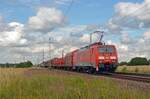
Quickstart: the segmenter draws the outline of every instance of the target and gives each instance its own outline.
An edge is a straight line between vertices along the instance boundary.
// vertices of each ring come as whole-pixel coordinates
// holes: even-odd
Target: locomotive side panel
[[[84,49],[80,49],[77,53],[77,58],[78,56],[77,61],[77,66],[92,66],[90,60],[90,49],[88,48],[82,48]]]
[[[92,65],[95,69],[98,68],[99,64],[99,60],[98,59],[99,55],[98,50],[98,45],[94,45],[96,46],[92,46],[90,49],[91,54],[90,52],[91,61],[90,59]]]

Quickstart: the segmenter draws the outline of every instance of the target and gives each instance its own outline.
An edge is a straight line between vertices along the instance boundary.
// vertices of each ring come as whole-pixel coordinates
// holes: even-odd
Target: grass
[[[31,71],[27,69],[0,69],[0,99],[149,99],[150,95],[150,91],[146,92],[145,92],[131,88],[122,88],[118,86],[118,84],[110,79],[105,78],[101,78],[94,76],[90,76],[89,78],[89,75],[85,76],[78,74],[73,75],[75,74],[64,73],[53,71],[45,71],[41,70]]]
[[[150,74],[150,66],[149,65],[147,66],[119,66],[116,71],[119,72],[133,73],[141,73]]]

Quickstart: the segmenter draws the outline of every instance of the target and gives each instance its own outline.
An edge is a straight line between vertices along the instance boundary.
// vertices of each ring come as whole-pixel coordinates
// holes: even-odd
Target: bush
[[[146,58],[138,57],[134,57],[136,58],[132,58],[128,64],[129,66],[134,65],[148,65],[149,63],[147,59]]]
[[[28,62],[15,63],[17,64],[12,63],[0,64],[0,67],[4,67],[7,68],[11,67],[22,68],[32,67],[33,65],[31,61],[26,61]]]
[[[26,61],[28,62],[23,62],[16,65],[17,68],[21,68],[32,67],[33,65],[31,61]]]

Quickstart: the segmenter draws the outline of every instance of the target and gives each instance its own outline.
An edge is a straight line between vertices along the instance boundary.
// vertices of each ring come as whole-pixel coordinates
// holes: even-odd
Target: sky
[[[30,60],[34,63],[40,63],[43,58],[43,48],[45,55],[45,61],[51,57],[60,57],[63,50],[64,50],[64,54],[89,44],[89,35],[93,32],[99,30],[104,32],[104,36],[103,41],[107,44],[112,44],[116,45],[118,51],[119,61],[128,61],[134,57],[145,57],[150,59],[150,4],[150,0],[4,0],[0,0],[0,63],[12,62],[12,63]],[[93,37],[93,42],[98,41],[99,37],[96,33]],[[51,40],[51,47],[49,44],[49,37]]]

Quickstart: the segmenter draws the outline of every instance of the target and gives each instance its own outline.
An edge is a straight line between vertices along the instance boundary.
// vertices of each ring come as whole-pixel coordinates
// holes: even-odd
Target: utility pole
[[[26,57],[24,55],[23,57],[23,62],[27,61],[26,60]]]
[[[43,49],[43,66],[44,64],[45,60],[45,56],[44,47]]]
[[[52,43],[54,43],[53,38],[51,37],[49,37],[49,60],[53,59],[52,58]],[[51,67],[51,60],[50,62],[50,69]]]
[[[64,57],[64,50],[62,50],[62,60]]]
[[[49,37],[49,59],[51,59],[51,45],[52,41],[51,43],[52,38]]]
[[[90,44],[92,44],[92,33],[90,33]]]
[[[38,68],[40,65],[39,64],[39,60],[37,55],[36,60],[37,64],[36,62]]]

